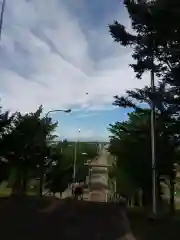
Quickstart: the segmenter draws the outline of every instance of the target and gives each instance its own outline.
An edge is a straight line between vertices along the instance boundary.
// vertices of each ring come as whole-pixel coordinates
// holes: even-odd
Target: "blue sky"
[[[72,113],[68,115],[61,113],[52,114],[53,119],[59,121],[57,132],[60,138],[75,139],[77,138],[93,140],[107,140],[108,136],[107,127],[110,123],[126,119],[127,110],[112,107],[113,95],[123,95],[127,89],[131,89],[145,85],[147,79],[140,81],[135,79],[133,71],[128,66],[131,61],[131,50],[123,48],[113,41],[108,31],[108,26],[113,20],[117,20],[126,25],[130,31],[130,23],[126,12],[120,0],[38,0],[7,0],[4,17],[4,21],[0,51],[0,64],[1,86],[0,91],[1,103],[6,110],[23,112],[35,111],[40,104],[43,104],[45,112],[56,109],[63,109],[72,108]],[[78,132],[79,127],[81,131],[78,137]]]

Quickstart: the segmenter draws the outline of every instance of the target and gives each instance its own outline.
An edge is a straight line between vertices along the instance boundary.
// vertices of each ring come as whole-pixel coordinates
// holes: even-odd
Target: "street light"
[[[82,130],[78,129],[78,137],[75,143],[74,156],[73,171],[73,182],[75,182],[76,178],[76,169],[77,155],[77,149],[79,137],[79,135],[81,131]]]
[[[156,152],[155,133],[155,124],[156,120],[155,105],[154,99],[155,91],[155,74],[154,55],[154,47],[155,43],[154,38],[154,33],[152,29],[152,48],[151,63],[150,80],[152,96],[151,105],[151,148],[152,172],[152,203],[153,203],[152,207],[152,211],[155,216],[157,213],[157,194],[156,185],[157,181],[156,176]],[[152,14],[150,10],[148,11],[151,17],[152,17]]]
[[[87,156],[88,154],[84,152],[80,154],[84,155],[82,156]]]
[[[54,110],[51,110],[46,113],[45,117],[47,120],[48,115],[53,112],[59,112],[70,113],[71,111],[71,109],[66,109],[64,110],[58,109]]]
[[[91,192],[91,186],[92,172],[92,167],[90,165],[92,162],[92,160],[87,160],[87,163],[84,165],[88,165],[88,179],[89,177],[88,182],[89,191]]]
[[[156,157],[155,150],[156,152],[155,146],[156,148],[155,141],[155,118],[156,118],[154,98],[155,88],[155,75],[154,56],[154,37],[153,35],[154,33],[152,28],[152,35],[151,33],[152,41],[152,49],[151,62],[150,81],[152,97],[151,104],[151,152],[152,170],[152,201],[153,199],[152,206],[152,211],[155,216],[157,213],[157,199],[156,192],[157,194],[156,187]],[[137,4],[144,4],[153,2],[153,0],[137,0],[136,3]],[[152,18],[152,13],[150,9],[148,9],[148,12]]]
[[[41,174],[40,181],[40,192],[42,197],[43,184],[44,180],[44,164],[43,164],[40,166],[39,167],[41,171],[41,173],[40,176]],[[46,113],[45,118],[46,123],[47,121],[48,115],[53,112],[59,112],[70,113],[71,111],[71,109],[66,109],[64,110],[59,109],[55,110],[51,110]],[[45,133],[45,137],[46,136],[46,132],[44,129]]]
[[[153,199],[152,206],[152,211],[155,216],[157,213],[157,199],[156,192],[157,194],[156,185],[156,157],[155,150],[156,152],[155,146],[156,148],[155,141],[155,122],[156,118],[155,107],[154,99],[153,99],[155,91],[155,75],[154,56],[154,43],[153,28],[152,31],[151,37],[153,38],[152,43],[152,49],[151,61],[150,82],[152,95],[151,106],[151,152],[152,170],[152,201]],[[135,0],[136,4],[144,4],[153,2],[155,0]],[[150,9],[148,9],[148,12],[152,18],[152,13]]]
[[[61,155],[63,151],[63,146],[64,140],[61,140]]]

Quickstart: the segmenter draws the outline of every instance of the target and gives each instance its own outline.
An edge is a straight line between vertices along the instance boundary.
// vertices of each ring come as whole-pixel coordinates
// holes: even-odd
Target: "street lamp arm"
[[[55,110],[51,110],[46,113],[45,118],[47,118],[50,113],[55,112],[59,112],[70,113],[71,111],[71,109],[64,109],[66,110],[61,109],[57,109]]]

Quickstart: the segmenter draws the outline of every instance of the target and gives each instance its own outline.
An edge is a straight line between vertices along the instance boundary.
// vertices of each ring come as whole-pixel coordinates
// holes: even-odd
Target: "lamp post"
[[[157,185],[156,164],[156,152],[155,133],[155,123],[156,119],[155,106],[154,98],[155,92],[155,74],[154,55],[154,49],[155,45],[154,36],[153,25],[152,27],[152,31],[151,35],[152,39],[151,60],[150,81],[151,91],[152,95],[151,104],[151,156],[152,174],[152,212],[155,216],[157,213]],[[153,0],[137,0],[136,3],[139,4],[144,4],[153,2]],[[148,9],[148,12],[151,17],[153,17],[150,9]]]
[[[48,116],[48,115],[53,112],[59,112],[70,113],[71,111],[71,109],[67,109],[63,110],[61,109],[57,109],[55,110],[51,110],[46,113],[45,118],[46,120]]]
[[[77,146],[78,148],[79,135],[81,131],[82,130],[78,129],[78,137],[75,143],[74,156],[73,171],[73,182],[75,182],[76,178],[76,169],[77,155]]]
[[[152,41],[152,47],[151,52],[152,50],[151,58],[151,62],[150,79],[150,83],[152,96],[151,103],[151,156],[152,174],[152,211],[155,216],[157,213],[157,192],[156,187],[157,183],[156,174],[156,151],[155,146],[156,148],[155,137],[155,122],[156,118],[155,109],[154,97],[155,89],[155,78],[154,59],[154,47],[155,45],[153,33],[153,26],[152,29],[152,35],[151,33]],[[134,2],[137,4],[144,4],[153,2],[155,0],[132,0],[132,2]],[[152,13],[149,8],[148,11],[148,12],[151,17],[152,17]]]
[[[155,146],[156,148],[155,141],[155,120],[156,122],[155,106],[154,99],[152,99],[151,114],[151,144],[152,162],[152,188],[153,206],[152,205],[153,214],[157,215],[157,210],[156,187],[156,153],[155,153],[156,151]],[[154,64],[153,55],[152,57],[152,62],[151,79],[151,84],[152,98],[154,98],[155,89],[154,78]]]
[[[64,140],[61,140],[61,155],[63,152],[63,146]]]
[[[154,55],[154,51],[155,43],[153,27],[152,25],[152,35],[151,33],[152,41],[152,49],[151,62],[150,81],[152,97],[151,102],[151,153],[152,171],[152,212],[154,215],[155,217],[157,214],[157,183],[156,164],[156,154],[155,129],[156,117],[154,97],[155,97],[155,72]],[[148,10],[149,13],[152,18],[152,14],[150,10]]]
[[[40,167],[41,172],[40,175],[40,195],[42,196],[43,187],[44,177],[44,161]],[[58,109],[54,110],[51,110],[46,113],[45,118],[46,123],[47,121],[48,115],[53,112],[59,112],[70,113],[71,111],[71,109],[66,109],[64,110]],[[44,133],[45,135],[46,137],[46,132]]]
[[[155,133],[155,122],[156,118],[155,107],[154,97],[155,93],[155,74],[154,55],[154,49],[155,45],[154,36],[153,25],[151,34],[152,40],[151,58],[150,81],[151,91],[152,95],[151,104],[151,156],[152,174],[152,212],[155,216],[157,213],[157,191],[156,187],[157,183],[156,174],[156,152]],[[144,4],[153,2],[153,0],[137,0],[136,3],[139,4]],[[153,17],[150,9],[148,9],[148,12],[151,17]]]

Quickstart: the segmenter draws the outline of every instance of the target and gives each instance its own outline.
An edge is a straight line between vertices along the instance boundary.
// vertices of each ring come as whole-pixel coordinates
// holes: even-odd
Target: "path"
[[[92,167],[91,182],[91,189],[92,191],[90,195],[90,200],[93,201],[107,201],[107,195],[109,191],[108,178],[108,168],[106,167]],[[105,147],[102,149],[98,158],[92,162],[92,164],[96,165],[108,165],[108,154],[109,154],[106,149],[107,146],[103,146]]]
[[[0,210],[1,217],[0,221],[1,229],[1,238],[8,240],[12,239],[25,240],[40,240],[38,239],[48,240],[55,238],[66,240],[78,239],[79,240],[115,240],[119,239],[126,234],[129,230],[124,219],[123,213],[123,208],[114,204],[98,203],[78,201],[66,201],[62,204],[62,200],[58,200],[59,204],[53,212],[49,213],[39,211],[39,203],[33,200],[26,202],[18,201],[14,204],[8,206],[8,208],[4,208]]]
[[[55,205],[48,211],[41,210],[40,211],[33,208],[38,205],[33,203],[33,204],[26,206],[18,201],[12,209],[8,208],[1,213],[1,233],[2,239],[9,240],[13,238],[21,240],[40,239],[49,240],[55,237],[63,240],[70,240],[74,239],[83,240],[118,240],[123,239],[129,240],[133,239],[131,234],[129,223],[126,216],[124,207],[113,203],[103,203],[106,199],[106,194],[108,191],[108,168],[103,168],[93,167],[92,172],[92,191],[90,200],[95,202],[86,201],[62,200],[55,199]],[[104,147],[96,163],[106,165],[108,154]],[[68,190],[65,194],[69,195]],[[128,235],[128,238],[123,236]],[[46,206],[44,210],[48,209]],[[52,204],[48,205],[52,207]],[[22,207],[27,207],[23,209]]]

